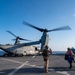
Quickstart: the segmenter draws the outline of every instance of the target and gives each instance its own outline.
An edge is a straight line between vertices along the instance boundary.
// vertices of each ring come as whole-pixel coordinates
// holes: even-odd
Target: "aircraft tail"
[[[13,53],[8,51],[5,49],[1,47],[0,48],[0,49],[8,53],[13,54]]]

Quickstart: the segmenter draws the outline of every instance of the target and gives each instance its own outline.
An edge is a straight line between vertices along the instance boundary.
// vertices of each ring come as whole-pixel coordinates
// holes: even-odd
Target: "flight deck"
[[[44,66],[43,57],[41,55],[40,56],[36,56],[35,58],[35,56],[31,56],[17,57],[0,57],[0,75],[75,75],[74,72],[75,74],[75,63],[73,63],[73,68],[71,69],[69,69],[69,63],[64,59],[64,55],[50,55],[49,58],[50,62],[49,63],[49,67],[48,71],[49,71],[47,74],[44,72],[44,68],[43,64]]]

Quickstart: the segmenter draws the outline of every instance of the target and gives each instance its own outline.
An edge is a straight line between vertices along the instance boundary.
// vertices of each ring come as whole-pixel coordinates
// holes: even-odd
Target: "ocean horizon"
[[[65,54],[67,52],[65,51],[52,51],[52,54]]]

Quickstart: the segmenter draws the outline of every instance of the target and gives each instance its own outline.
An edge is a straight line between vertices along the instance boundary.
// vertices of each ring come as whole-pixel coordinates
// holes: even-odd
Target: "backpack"
[[[68,60],[69,56],[70,55],[65,54],[65,58],[63,59]]]

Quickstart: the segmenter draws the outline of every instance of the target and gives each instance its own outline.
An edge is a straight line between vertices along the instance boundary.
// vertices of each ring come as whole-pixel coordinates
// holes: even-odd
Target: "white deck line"
[[[10,61],[16,63],[23,64],[21,65],[14,70],[7,75],[14,75],[15,73],[16,72],[25,65],[31,66],[32,67],[43,68],[43,66],[39,66],[33,65],[28,64],[29,61],[27,61],[24,63],[19,61],[9,60],[11,59],[1,58],[4,60]],[[70,75],[68,72],[64,71],[57,71],[55,72],[61,74],[66,75]],[[53,69],[49,69],[47,70],[54,71],[54,69]],[[33,56],[32,58],[34,58]],[[1,73],[2,73],[2,72],[1,71]]]
[[[16,63],[23,64],[23,62],[11,60],[12,59],[1,58],[4,60],[5,60]]]
[[[14,70],[7,75],[13,75],[21,68],[29,62],[27,61],[21,65]]]
[[[70,75],[68,72],[64,71],[57,71],[55,72],[61,74],[66,75]]]

